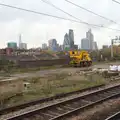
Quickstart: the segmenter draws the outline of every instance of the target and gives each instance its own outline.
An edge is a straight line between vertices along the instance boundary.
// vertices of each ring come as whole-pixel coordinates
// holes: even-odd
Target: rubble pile
[[[88,70],[82,69],[84,70],[77,70],[77,71],[73,73],[73,72],[68,73],[68,76],[76,76],[74,75],[79,76],[88,76],[96,74],[101,76],[105,78],[111,78],[117,76],[119,76],[120,74],[120,65],[116,66],[118,65],[110,65],[108,69],[100,68],[86,69]]]

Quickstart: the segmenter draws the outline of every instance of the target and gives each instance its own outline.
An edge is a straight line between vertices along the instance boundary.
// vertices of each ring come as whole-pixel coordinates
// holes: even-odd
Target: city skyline
[[[21,34],[17,35],[20,37],[17,38],[17,42],[15,41],[9,41],[7,42],[5,47],[3,47],[1,48],[6,48],[8,43],[11,42],[16,42],[17,43],[17,47],[20,48],[20,42],[22,46],[21,49],[26,49],[29,48],[27,49],[34,48],[42,48],[42,45],[45,44],[48,46],[49,45],[48,41],[51,39],[57,39],[55,38],[51,38],[48,40],[46,41],[48,42],[44,42],[39,45],[40,46],[28,47],[28,45],[29,43],[22,42],[22,35]],[[72,31],[73,32],[72,37],[73,35],[73,44],[78,46],[78,48],[82,49],[81,48],[81,41],[80,43],[80,44],[74,44],[76,41],[74,41],[74,31],[75,30],[69,29],[69,33],[67,33],[64,35],[63,42],[64,42],[66,34],[68,38],[69,36],[70,38],[70,31]],[[105,45],[111,46],[110,45],[112,44],[101,44],[101,47],[99,47],[99,44],[98,46],[97,41],[94,41],[94,36],[92,32],[92,37],[93,41],[92,39],[93,44],[91,44],[95,46],[94,47],[93,49],[97,48],[98,49],[104,48],[102,47]],[[86,39],[86,41],[89,37],[89,32],[93,31],[90,29],[92,28],[88,29],[88,32],[86,32],[86,38],[83,38],[79,41],[85,40],[83,39]],[[60,45],[63,45],[61,44],[57,43]],[[93,47],[92,45],[91,47]],[[23,37],[24,39],[24,36]]]
[[[94,50],[99,49],[97,42],[98,41],[94,41],[94,36],[91,29],[89,29],[86,33],[86,38],[82,38],[81,41],[81,42],[80,46],[76,44],[73,44],[75,43],[74,38],[74,31],[71,29],[69,29],[69,32],[65,34],[63,40],[63,44],[60,44],[58,42],[55,38],[51,38],[51,39],[46,42],[48,43],[42,43],[42,45],[38,47],[32,47],[30,48],[35,48],[48,49],[49,45],[49,41],[54,40],[56,41],[56,46],[59,46],[59,50],[61,46],[62,45],[63,50],[64,48],[64,44],[69,46],[66,47],[73,48],[73,49],[76,48],[82,49],[91,50],[89,49]],[[10,41],[7,43],[5,48],[8,47],[8,43],[15,43],[17,44],[17,48],[22,49],[28,49],[26,48],[30,49],[26,46],[29,44],[22,42],[22,36],[20,33],[18,37],[18,42],[12,41]],[[104,45],[111,46],[107,44],[102,44],[102,46],[100,49],[101,49],[101,48],[103,48]],[[71,30],[72,32],[72,39],[71,36]],[[72,47],[71,44],[75,45]],[[72,40],[73,42],[72,44],[71,42]],[[83,44],[83,48],[82,48],[82,44]],[[91,38],[92,36],[92,40]],[[71,37],[71,41],[70,39]],[[55,44],[54,45],[55,47]]]
[[[63,20],[61,20],[40,15],[37,15],[26,12],[0,6],[0,10],[1,8],[0,27],[0,34],[1,32],[0,36],[0,46],[1,48],[5,47],[7,42],[12,41],[18,42],[17,41],[17,37],[20,33],[24,36],[22,40],[28,43],[28,48],[37,47],[41,46],[43,42],[47,42],[48,40],[52,38],[56,38],[59,44],[62,44],[63,40],[63,37],[68,29],[70,28],[74,30],[75,36],[75,44],[79,44],[80,46],[80,41],[84,36],[83,37],[84,34],[91,26],[81,24]],[[91,24],[103,25],[104,26],[115,29],[119,29],[120,27],[118,25],[94,15],[86,12],[87,11],[81,11],[81,9],[74,7],[63,0],[59,1],[51,0],[52,3],[69,13],[70,13],[80,19]],[[107,0],[95,1],[97,0],[88,1],[90,0],[86,0],[82,1],[75,1],[75,3],[93,11],[106,17],[112,19],[118,23],[119,23],[120,19],[120,17],[116,14],[119,9],[119,5]],[[57,15],[63,17],[72,19],[72,18],[65,14],[60,11],[59,11],[52,7],[47,5],[41,1],[36,0],[34,3],[32,0],[21,1],[7,0],[6,0],[2,2],[6,3],[4,4],[16,5],[16,6],[28,9],[35,10],[41,12],[48,13],[53,15]],[[98,43],[100,49],[104,43],[110,45],[111,40],[114,36],[118,36],[120,33],[115,31],[109,30],[104,28],[100,28],[92,27],[92,31],[94,32],[95,39]],[[105,5],[100,6],[100,5],[103,1]],[[43,9],[46,8],[47,6],[47,9]],[[93,5],[96,4],[96,6]],[[97,8],[95,7],[98,6]]]

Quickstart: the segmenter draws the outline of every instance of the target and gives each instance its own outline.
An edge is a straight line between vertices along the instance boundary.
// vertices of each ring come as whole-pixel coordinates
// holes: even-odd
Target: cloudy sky
[[[102,28],[97,28],[90,26],[85,25],[78,23],[71,22],[66,20],[62,20],[49,17],[26,12],[2,6],[0,6],[0,47],[6,47],[6,43],[10,41],[13,41],[18,42],[18,38],[19,34],[22,34],[22,41],[28,43],[28,47],[40,47],[42,43],[47,43],[49,39],[56,38],[59,44],[63,43],[64,36],[66,32],[70,29],[74,30],[75,39],[75,43],[80,45],[81,38],[84,38],[87,30],[91,28],[95,38],[95,42],[96,40],[100,48],[103,44],[110,44],[110,39],[117,35],[119,35],[120,32],[116,31],[114,31]],[[115,3],[111,0],[68,0],[86,8],[99,14],[115,21],[120,24],[120,15],[119,13],[120,9],[120,5]],[[103,19],[99,17],[87,12],[68,3],[64,0],[46,0],[51,2],[55,5],[67,12],[82,20],[91,24],[104,25],[104,26],[116,29],[120,29],[120,25],[111,22]],[[0,0],[0,4],[1,3],[7,4],[19,7],[36,11],[40,12],[54,15],[59,16],[66,18],[73,19],[75,18],[73,18],[52,7],[45,3],[40,0]]]

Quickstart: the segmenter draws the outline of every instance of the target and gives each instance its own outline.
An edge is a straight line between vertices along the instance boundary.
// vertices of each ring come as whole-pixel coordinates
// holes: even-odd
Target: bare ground
[[[22,73],[19,73],[15,74],[17,73],[11,74],[9,77],[8,75],[6,79],[15,79],[22,78],[26,78],[31,77],[29,78],[34,77],[43,77],[48,75],[46,74],[55,74],[65,72],[66,73],[70,73],[68,72],[74,73],[78,71],[86,69],[85,70],[87,69],[85,68],[76,68],[68,67],[64,68],[66,67],[60,68],[62,67],[58,68],[60,67],[56,68],[52,69],[54,68],[48,69],[35,71],[31,72],[33,71],[28,72],[30,71]],[[112,64],[118,64],[116,65],[120,64],[120,62],[112,62],[108,63],[102,63],[94,65],[88,69],[99,68],[109,68],[109,65]],[[4,77],[1,76],[0,80],[2,80],[2,78],[5,79],[5,75]]]
[[[26,73],[18,74],[14,74],[11,76],[16,77],[28,77],[31,76],[29,77],[34,76],[42,76],[48,74],[56,73],[61,72],[68,72],[66,73],[71,72],[75,73],[77,71],[87,69],[85,68],[56,68],[56,69],[42,70],[36,72],[30,73],[32,72],[28,73],[30,72]],[[116,64],[116,65],[120,64],[120,62],[112,62],[108,63],[102,63],[95,65],[94,65],[88,69],[97,68],[109,68],[109,65],[112,64]]]

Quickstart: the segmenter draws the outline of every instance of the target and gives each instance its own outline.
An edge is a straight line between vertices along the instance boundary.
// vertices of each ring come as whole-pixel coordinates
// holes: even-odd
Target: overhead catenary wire
[[[3,6],[15,9],[28,12],[32,13],[46,16],[55,18],[59,19],[66,20],[79,23],[81,22],[74,20],[67,18],[57,16],[48,14],[46,13],[44,13],[36,11],[23,8],[19,7],[18,7],[11,5],[0,3],[0,6]]]
[[[59,10],[64,13],[76,19],[82,21],[80,22],[84,22],[82,20],[78,18],[67,12],[58,7],[51,2],[50,1],[42,0],[40,0],[47,4],[57,9],[58,10]],[[116,30],[111,28],[110,28],[106,27],[107,29]],[[99,27],[103,27],[105,26],[101,26]],[[86,23],[85,21],[84,23]],[[90,24],[89,23],[89,25],[90,25]],[[92,24],[91,23],[91,25],[92,25]]]
[[[24,11],[32,13],[46,16],[55,18],[59,19],[66,20],[73,22],[84,24],[89,25],[95,27],[102,28],[106,28],[111,30],[120,31],[119,29],[115,29],[103,26],[100,25],[90,24],[86,22],[83,22],[71,19],[58,16],[52,15],[49,14],[36,11],[23,8],[14,6],[13,5],[3,4],[5,3],[0,3],[0,6],[3,6],[15,9]]]
[[[117,3],[120,4],[120,2],[116,1],[117,0],[112,0],[112,1]]]
[[[120,24],[119,24],[113,20],[110,19],[101,15],[94,12],[85,8],[84,7],[72,2],[68,0],[64,0],[67,2],[71,4],[84,10],[95,15],[100,17],[113,23],[120,25]],[[113,0],[113,1],[114,1],[115,0]]]
[[[49,2],[45,0],[40,0],[43,2],[49,5],[62,12],[70,16],[71,17],[76,19],[82,22],[83,22],[83,21],[69,13],[63,10],[55,5],[51,2],[49,0]]]
[[[62,12],[66,14],[75,19],[76,19],[81,23],[91,26],[98,27],[103,27],[100,25],[91,24],[86,22],[85,22],[78,18],[67,12],[56,6],[49,1],[49,2],[45,0],[40,0],[43,2],[49,5]]]
[[[91,24],[84,22],[71,19],[58,16],[48,14],[40,12],[27,9],[19,7],[18,7],[11,5],[0,3],[1,6],[3,6],[16,9],[24,11],[29,12],[36,14],[38,14],[46,16],[55,18],[64,20],[68,20],[68,21],[80,23],[94,26],[98,27],[102,27],[98,25]]]

